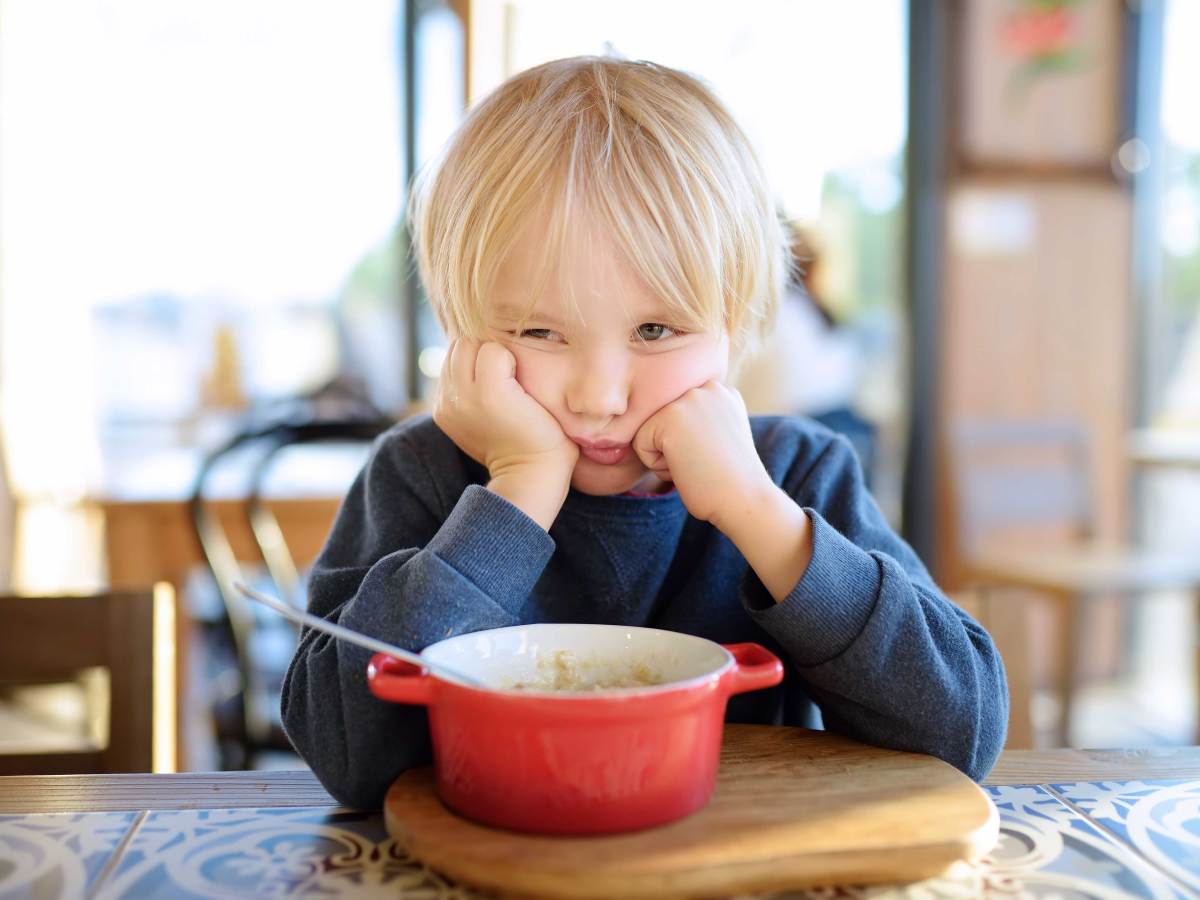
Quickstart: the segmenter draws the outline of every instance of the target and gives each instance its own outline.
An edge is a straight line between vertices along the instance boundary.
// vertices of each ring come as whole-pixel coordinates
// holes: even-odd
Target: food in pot
[[[504,685],[505,689],[545,691],[579,692],[652,686],[664,683],[667,679],[645,663],[581,663],[570,650],[559,650],[541,657],[537,660],[537,674],[534,678]]]

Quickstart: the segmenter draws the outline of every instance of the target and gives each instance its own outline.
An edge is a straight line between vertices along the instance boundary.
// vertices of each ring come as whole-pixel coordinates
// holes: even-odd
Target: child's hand
[[[452,342],[444,362],[434,413],[434,421],[468,455],[485,465],[493,478],[519,467],[550,465],[572,471],[578,456],[578,447],[568,438],[552,415],[526,392],[516,379],[516,359],[501,343],[459,339]]]
[[[645,422],[634,437],[633,448],[645,466],[665,480],[673,481],[685,506],[694,517],[711,522],[724,532],[722,521],[745,507],[752,497],[774,486],[754,446],[747,410],[739,393],[717,381],[709,381],[662,408]]]
[[[488,469],[491,480],[488,488],[510,500],[548,529],[565,498],[580,450],[565,434],[553,416],[524,390],[516,379],[516,360],[512,353],[500,343],[460,339],[451,344],[444,363],[433,413],[434,422],[466,453]]]
[[[685,506],[694,517],[710,522],[733,542],[775,600],[785,600],[806,571],[813,553],[811,524],[804,510],[771,480],[755,448],[745,405],[737,391],[711,380],[662,408],[642,425],[632,444],[643,464],[667,480],[673,480]]]

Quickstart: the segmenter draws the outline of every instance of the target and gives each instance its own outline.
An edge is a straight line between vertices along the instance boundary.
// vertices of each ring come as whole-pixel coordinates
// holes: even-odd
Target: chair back
[[[960,552],[970,558],[997,537],[1020,531],[1062,531],[1074,539],[1091,536],[1094,524],[1090,480],[1090,460],[1086,431],[1075,421],[1052,419],[1033,420],[966,420],[956,423],[951,430],[956,508]]]
[[[81,729],[74,746],[47,751],[35,745],[24,749],[0,741],[0,774],[49,774],[149,772],[153,766],[154,601],[150,591],[73,596],[35,597],[0,596],[0,688],[0,696],[8,698],[29,685],[74,682],[83,671],[99,667],[108,671],[107,739],[87,736]],[[12,723],[38,715],[21,711],[14,703],[4,703],[4,715],[10,717],[9,734],[17,730]]]
[[[279,458],[291,448],[323,443],[351,444],[370,443],[395,424],[395,420],[383,415],[364,419],[320,420],[283,426],[276,432],[270,445],[259,458],[251,476],[247,504],[247,514],[250,526],[267,569],[281,596],[304,607],[301,577],[278,521],[263,495],[267,480]]]
[[[235,581],[254,581],[244,573],[219,516],[211,508],[205,493],[210,477],[224,460],[237,453],[246,465],[247,476],[242,481],[247,519],[276,591],[285,600],[303,605],[300,576],[278,523],[263,498],[264,483],[280,453],[292,446],[322,442],[370,442],[396,421],[381,415],[338,419],[284,421],[250,427],[237,434],[205,458],[194,481],[189,506],[197,540],[220,597],[223,616],[217,627],[227,630],[237,667],[240,720],[237,738],[243,759],[250,760],[260,749],[279,749],[272,735],[277,729],[279,684],[262,683],[261,675],[275,676],[258,658],[255,637],[263,632],[264,616],[275,617],[274,613],[261,611],[239,594],[233,586]]]

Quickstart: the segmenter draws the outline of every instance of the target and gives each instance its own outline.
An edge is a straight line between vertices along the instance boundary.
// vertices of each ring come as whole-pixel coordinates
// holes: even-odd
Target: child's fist
[[[516,379],[516,360],[512,353],[500,343],[461,339],[452,342],[444,362],[433,413],[434,421],[463,451],[486,467],[493,478],[519,470],[546,472],[565,473],[568,480],[578,456],[578,447],[568,438],[552,415],[526,392]]]
[[[634,436],[633,448],[645,466],[665,480],[673,481],[686,508],[696,518],[711,522],[721,530],[722,513],[734,514],[756,490],[772,484],[754,445],[745,403],[738,392],[714,380],[689,391],[651,416]]]

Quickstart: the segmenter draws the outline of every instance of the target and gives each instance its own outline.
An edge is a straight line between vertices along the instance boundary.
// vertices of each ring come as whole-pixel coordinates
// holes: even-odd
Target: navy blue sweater
[[[978,781],[991,769],[1004,743],[1008,703],[1003,664],[988,633],[940,592],[913,551],[891,530],[864,484],[855,454],[846,441],[807,419],[753,417],[755,444],[770,476],[805,509],[813,525],[813,558],[805,573],[785,600],[776,604],[735,546],[712,526],[689,516],[678,495],[594,497],[571,491],[549,534],[508,501],[486,490],[487,471],[461,452],[427,416],[402,422],[380,438],[346,498],[309,581],[310,612],[414,650],[459,633],[526,623],[587,622],[650,626],[695,634],[721,643],[759,641],[783,658],[786,674],[781,686],[731,698],[727,721],[820,726],[872,744],[939,756]],[[370,652],[306,630],[286,676],[282,701],[283,723],[294,745],[333,796],[352,807],[376,807],[399,772],[431,760],[426,708],[381,702],[366,690],[365,671]]]

